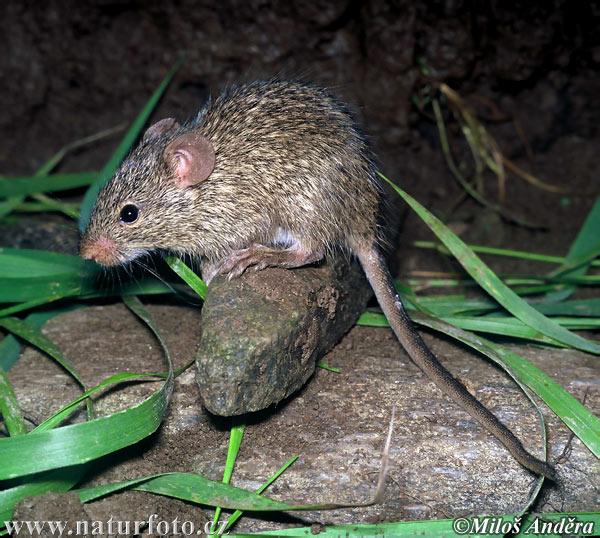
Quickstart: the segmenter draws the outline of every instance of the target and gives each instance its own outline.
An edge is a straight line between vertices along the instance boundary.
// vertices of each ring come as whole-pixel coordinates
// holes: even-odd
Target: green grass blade
[[[17,318],[5,317],[0,320],[0,325],[15,335],[46,353],[56,360],[64,369],[68,371],[75,380],[84,388],[83,382],[77,373],[74,366],[69,359],[66,358],[53,342],[42,333],[39,328],[27,322]]]
[[[450,296],[435,296],[431,297],[418,297],[418,303],[430,311],[436,317],[454,316],[460,314],[480,314],[500,310],[497,302],[491,300],[459,298],[454,298]],[[527,300],[534,308],[546,316],[596,317],[600,317],[600,298],[575,300],[552,303],[541,302],[537,299]],[[412,305],[407,301],[404,306],[410,309]]]
[[[560,284],[543,284],[545,278],[541,277],[537,278],[530,277],[526,278],[522,277],[509,277],[505,277],[505,284],[513,287],[522,286],[531,286],[531,289],[518,288],[518,294],[522,295],[527,294],[540,293],[544,291],[556,289]],[[407,281],[408,285],[412,287],[418,287],[426,283],[428,287],[454,287],[458,286],[465,287],[472,287],[478,284],[471,279],[445,278],[433,278],[420,280],[413,278]]]
[[[16,196],[18,197],[12,197],[5,200],[0,201],[0,218],[1,218],[7,215],[17,207],[23,201],[23,197]]]
[[[331,366],[319,361],[316,364],[316,366],[335,373],[339,373],[340,371],[340,369],[336,367]]]
[[[78,494],[81,502],[83,503],[90,502],[110,494],[125,490],[151,480],[162,475],[159,474],[141,478],[119,482],[99,485],[91,487],[83,488],[73,491]]]
[[[127,125],[124,121],[122,123],[116,126],[70,142],[65,145],[42,166],[36,173],[36,175],[47,175],[61,162],[68,152],[86,145],[91,144],[101,139],[114,134],[125,129]]]
[[[560,267],[548,274],[548,278],[553,278],[569,276],[574,276],[574,271],[578,269],[582,269],[586,271],[588,267],[593,265],[594,260],[600,255],[600,245],[594,247],[580,256],[574,257],[567,261]]]
[[[557,513],[527,514],[521,519],[519,515],[511,514],[486,516],[489,524],[488,531],[477,533],[468,530],[477,528],[473,525],[475,518],[459,518],[461,526],[455,527],[457,519],[448,519],[413,521],[391,523],[369,524],[329,525],[319,529],[318,538],[359,538],[375,537],[414,538],[418,536],[426,538],[448,538],[460,536],[493,538],[504,536],[510,532],[495,533],[489,529],[500,522],[500,527],[515,523],[519,526],[514,529],[517,533],[509,535],[514,537],[531,536],[541,536],[536,530],[541,521],[551,521],[558,526],[563,519],[566,523],[569,519],[587,524],[588,536],[597,535],[597,531],[600,527],[600,512],[574,512],[572,513]],[[308,537],[313,536],[313,529],[309,527],[264,531],[254,534],[229,534],[231,538],[259,536],[279,536]],[[551,533],[543,533],[544,538],[559,538],[566,533]],[[483,518],[479,517],[479,524],[484,524]],[[459,534],[455,531],[466,531]]]
[[[35,278],[15,278],[5,279],[0,276],[0,302],[13,303],[21,303],[7,308],[3,315],[29,309],[34,304],[44,304],[64,298],[76,296],[83,299],[102,298],[124,295],[139,295],[173,293],[172,289],[167,285],[151,277],[144,277],[139,281],[130,281],[120,286],[114,285],[105,288],[101,287],[97,279],[82,278],[75,272],[68,274]],[[48,292],[53,294],[47,297]]]
[[[447,316],[470,313],[481,313],[498,310],[498,305],[495,301],[478,299],[468,299],[464,297],[457,298],[442,296],[433,296],[431,297],[418,297],[417,302],[431,312],[433,316],[438,317]],[[414,305],[410,301],[406,301],[404,306],[408,309],[415,309]]]
[[[532,340],[553,345],[564,346],[564,345],[541,334],[519,320],[515,318],[502,316],[477,317],[461,316],[451,316],[439,318],[455,326],[475,332],[483,332],[503,336],[507,336]],[[596,329],[600,327],[600,319],[594,318],[554,318],[553,321],[563,327],[567,327],[571,329],[588,330]]]
[[[561,284],[574,285],[588,285],[595,286],[600,285],[600,275],[594,275],[572,276],[571,273],[567,273],[567,274],[556,277],[547,277],[547,282],[553,282]]]
[[[259,488],[255,493],[260,494],[271,484],[292,464],[298,459],[298,456],[295,456],[289,460],[275,473],[262,485]],[[231,528],[235,522],[240,518],[244,511],[240,510],[237,510],[231,514],[232,515],[228,518],[226,530],[227,529]]]
[[[52,429],[56,427],[72,413],[74,409],[87,398],[107,387],[128,381],[137,380],[145,378],[152,378],[163,377],[162,374],[126,373],[118,373],[106,379],[74,400],[68,403],[68,404],[38,425],[33,431],[44,431]]]
[[[52,297],[41,297],[37,299],[34,299],[15,305],[0,310],[0,317],[10,316],[10,315],[37,307],[57,300],[61,297],[50,296]]]
[[[67,274],[71,272],[77,272],[82,276],[88,275],[92,277],[98,274],[98,264],[75,256],[40,250],[9,248],[0,248],[0,277],[5,278],[17,278]]]
[[[229,484],[231,479],[235,463],[243,437],[243,433],[245,428],[245,424],[238,424],[231,427],[230,438],[224,473],[222,483]],[[213,520],[213,525],[217,526],[222,509],[219,505],[215,510],[215,514]]]
[[[30,207],[25,207],[29,204],[26,202],[20,205],[16,210],[21,212],[31,209],[38,212],[50,212],[55,211],[60,212],[72,219],[77,220],[79,213],[79,203],[62,202],[42,193],[38,193],[31,195],[37,202],[30,205]]]
[[[345,504],[333,503],[305,505],[289,504],[273,500],[239,488],[220,482],[210,480],[200,475],[184,473],[165,473],[135,480],[109,484],[87,488],[78,491],[82,502],[87,502],[116,491],[131,487],[137,490],[163,495],[199,504],[236,510],[261,511],[304,510],[317,510],[347,507],[365,506],[365,504]]]
[[[99,291],[93,281],[87,279],[82,280],[74,273],[62,275],[26,278],[4,278],[0,277],[0,302],[5,303],[30,303],[43,297],[43,302],[51,302],[62,298],[71,297],[82,295],[91,295]]]
[[[461,329],[477,332],[490,333],[499,336],[506,336],[525,339],[545,344],[564,347],[562,344],[545,336],[514,318],[490,318],[474,317],[452,316],[443,316],[438,318]],[[383,314],[375,312],[366,312],[360,316],[357,322],[358,325],[383,327],[389,326],[387,320]]]
[[[357,322],[357,326],[358,325],[377,327],[390,327],[386,317],[380,312],[375,312],[367,311],[360,316]]]
[[[201,278],[180,259],[173,256],[166,256],[165,260],[174,272],[183,280],[204,300],[206,296],[207,286]]]
[[[103,270],[98,264],[74,256],[44,251],[22,249],[0,248],[0,303],[26,303],[15,307],[16,311],[29,308],[28,302],[45,303],[65,297],[82,296],[86,298],[103,297],[125,294],[144,294],[173,293],[169,286],[152,277],[146,277],[133,281],[128,281],[119,286],[105,287],[101,286]],[[4,315],[12,311],[7,310]]]
[[[0,480],[9,479],[49,470],[85,463],[135,443],[148,436],[158,428],[166,410],[168,401],[168,384],[164,383],[160,390],[141,403],[124,411],[89,421],[50,430],[30,433],[24,436],[0,439],[0,451],[3,457],[0,463]]]
[[[0,414],[11,437],[22,435],[26,434],[26,428],[22,410],[21,409],[5,372],[0,368]]]
[[[47,176],[3,177],[0,181],[0,197],[20,197],[42,192],[54,192],[67,190],[92,184],[97,178],[99,173],[97,172],[84,172],[56,174]]]
[[[22,344],[13,335],[9,334],[0,342],[0,367],[6,372],[17,362]],[[42,311],[32,313],[25,318],[25,322],[39,329],[43,326],[45,322],[59,314],[67,312],[84,306],[80,304],[72,304],[53,309]]]
[[[422,219],[453,254],[465,269],[479,285],[513,315],[521,320],[526,324],[548,337],[575,348],[595,354],[600,354],[600,344],[588,340],[561,327],[529,305],[509,288],[454,234],[434,216],[413,198],[380,174],[383,179],[388,182]]]
[[[485,314],[486,317],[473,318],[473,324],[478,320],[488,320],[493,315],[495,321],[504,320],[514,326],[526,326],[516,318],[503,316],[497,304],[492,301],[465,299],[453,299],[442,297],[420,297],[405,301],[405,296],[401,294],[405,307],[409,310],[416,310],[414,302],[437,318],[456,318],[460,317],[466,320],[472,318],[474,314]],[[600,324],[600,299],[584,299],[554,303],[539,303],[535,301],[529,302],[535,309],[544,314],[553,316],[553,321],[562,326],[574,329],[596,329]],[[387,326],[387,322],[382,314],[367,311],[358,322],[364,324],[373,324],[377,326]],[[530,329],[531,334],[541,334],[532,329]],[[546,337],[542,337],[549,342],[556,342]],[[503,331],[497,334],[505,334]]]
[[[96,393],[112,385],[134,380],[143,380],[150,381],[157,379],[165,379],[169,377],[169,372],[164,373],[121,373],[111,376],[66,405],[35,428],[33,431],[42,431],[54,428],[70,415],[76,406],[78,406],[82,401]],[[185,365],[173,372],[173,376],[176,377],[187,369],[196,362],[193,359]]]
[[[74,215],[78,218],[80,204],[76,203],[59,202],[43,194],[33,194],[32,197],[41,199],[39,201],[33,202],[25,201],[19,204],[15,209],[16,212],[23,213],[36,213],[61,212],[72,219]]]
[[[566,258],[558,256],[540,254],[510,249],[505,249],[493,247],[469,244],[468,246],[473,252],[478,253],[531,260],[557,264],[563,264],[567,263]],[[412,245],[419,248],[434,249],[443,254],[451,254],[442,244],[429,241],[414,241]],[[594,266],[600,266],[600,261],[590,263]],[[578,264],[571,262],[574,268]]]
[[[144,107],[127,132],[120,144],[98,176],[97,180],[93,183],[86,193],[82,203],[79,221],[79,231],[83,232],[88,224],[96,197],[102,188],[114,173],[121,162],[127,154],[143,128],[152,112],[165,91],[170,82],[180,67],[184,59],[182,56],[175,64],[171,70],[152,95]]]
[[[516,378],[526,385],[546,403],[598,458],[600,456],[600,420],[593,415],[564,389],[543,372],[525,359],[482,337],[467,333],[459,328],[451,326],[445,322],[432,319],[416,313],[410,316],[414,321],[420,324],[437,330],[466,344],[487,356],[502,366],[506,363],[514,371]],[[367,312],[358,320],[364,325],[378,326],[382,327],[389,326],[382,314]]]
[[[92,293],[97,291],[96,283],[102,271],[98,265],[74,256],[35,250],[4,248],[0,248],[0,303],[37,301],[43,298],[48,301],[84,293]]]
[[[77,491],[82,502],[88,502],[113,492],[132,487],[137,490],[163,495],[199,504],[210,506],[222,506],[229,509],[239,509],[256,511],[289,510],[300,509],[297,506],[273,500],[221,482],[213,481],[199,475],[182,473],[166,473],[136,480],[81,489]]]
[[[227,509],[255,511],[312,510],[338,508],[349,505],[339,504],[319,504],[305,505],[289,504],[273,500],[239,488],[220,482],[212,481],[199,475],[179,473],[168,473],[157,477],[134,488],[134,489],[172,497],[200,504],[212,506],[220,506]]]
[[[163,337],[150,314],[143,305],[137,296],[133,295],[126,295],[122,297],[123,301],[128,308],[141,319],[145,322],[159,342],[168,364],[169,370],[168,380],[172,381],[174,372],[171,357]]]
[[[542,304],[533,303],[535,308],[546,315],[561,316],[594,317],[600,317],[600,298],[591,298],[593,299],[588,299],[565,301],[557,303],[540,303]]]
[[[7,317],[0,319],[0,326],[5,328],[13,334],[33,345],[50,356],[60,364],[77,382],[85,391],[86,389],[84,384],[71,361],[65,357],[55,344],[43,334],[39,328],[24,321],[17,318]]]
[[[62,159],[69,150],[94,141],[113,133],[122,127],[117,127],[93,135],[66,145],[37,171],[32,178],[6,178],[0,175],[0,192],[4,192],[0,197],[11,196],[6,200],[0,201],[0,218],[21,207],[26,195],[36,193],[41,191],[47,192],[82,186],[78,184],[73,184],[73,180],[86,185],[96,180],[98,172],[82,172],[74,174],[56,174],[51,179],[45,178],[50,172]],[[72,205],[46,200],[46,203],[55,203],[54,209],[63,211],[70,216],[74,216]],[[9,195],[6,189],[15,191],[15,195]]]
[[[590,450],[596,457],[600,457],[600,420],[596,417],[560,385],[533,364],[517,354],[481,337],[466,332],[442,322],[421,316],[417,314],[413,319],[420,324],[437,330],[460,341],[482,353],[501,365],[506,364],[513,370],[517,378],[539,396]]]
[[[122,296],[135,295],[147,295],[172,294],[175,290],[167,284],[153,277],[143,276],[136,281],[124,283],[121,287],[120,290]],[[92,297],[106,296],[106,292],[102,295],[95,293]]]
[[[14,506],[24,498],[43,494],[50,491],[57,492],[64,492],[69,490],[76,485],[80,481],[87,471],[88,465],[79,465],[42,473],[31,478],[27,483],[8,488],[0,491],[0,526],[2,526],[4,521],[12,520]]]
[[[566,262],[553,273],[559,274],[563,277],[577,277],[582,276],[587,272],[590,262],[577,266],[579,258],[586,256],[590,252],[598,251],[600,248],[600,220],[600,198],[599,196],[587,217],[576,238],[570,248],[566,258]],[[548,293],[548,299],[556,301],[563,300],[571,295],[577,289],[572,285],[568,285],[562,289]],[[578,267],[569,270],[570,264],[574,264]],[[562,272],[563,268],[567,268],[567,273]]]
[[[87,462],[134,443],[148,436],[158,428],[166,410],[173,383],[173,371],[170,357],[159,331],[151,318],[137,297],[132,296],[123,299],[127,306],[147,324],[159,340],[169,364],[169,375],[158,391],[139,404],[123,411],[82,423],[44,431],[35,431],[23,436],[0,439],[0,452],[3,456],[0,462],[0,480],[9,479]]]
[[[20,352],[22,346],[18,339],[11,334],[7,334],[1,342],[0,340],[0,368],[6,373],[18,360]]]

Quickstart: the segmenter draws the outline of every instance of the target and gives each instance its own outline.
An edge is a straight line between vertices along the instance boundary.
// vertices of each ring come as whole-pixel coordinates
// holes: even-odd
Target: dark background
[[[467,240],[558,254],[564,253],[599,191],[597,147],[599,116],[600,10],[598,3],[557,1],[531,2],[281,1],[153,2],[47,0],[3,2],[0,33],[5,44],[2,63],[0,171],[7,175],[32,173],[67,142],[132,120],[182,52],[188,56],[153,119],[172,115],[182,120],[194,114],[208,96],[233,83],[271,76],[298,77],[324,85],[348,101],[369,133],[383,172],[448,221]],[[444,163],[430,105],[419,111],[412,102],[444,81],[464,97],[499,144],[504,155],[548,183],[568,188],[568,194],[549,193],[508,174],[506,208],[545,227],[535,232],[509,223],[472,201],[455,204],[463,192]],[[99,169],[117,144],[119,134],[73,153],[60,167],[64,171]],[[472,158],[450,110],[445,106],[451,145],[458,161],[472,172]],[[399,240],[404,244],[427,231],[409,219]],[[497,203],[497,178],[486,175],[485,197]]]

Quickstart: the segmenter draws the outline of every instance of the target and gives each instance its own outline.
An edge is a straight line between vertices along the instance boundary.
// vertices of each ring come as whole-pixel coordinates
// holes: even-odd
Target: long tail
[[[365,249],[357,249],[356,252],[379,303],[390,325],[400,342],[412,359],[430,378],[440,389],[462,407],[503,443],[518,462],[531,471],[544,476],[552,480],[556,480],[555,472],[549,465],[529,454],[511,431],[505,426],[458,381],[440,363],[427,347],[409,318],[397,294],[385,262],[377,246]]]

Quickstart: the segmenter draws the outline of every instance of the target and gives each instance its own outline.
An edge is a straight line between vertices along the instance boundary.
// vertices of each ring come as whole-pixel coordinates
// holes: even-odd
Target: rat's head
[[[120,265],[156,249],[185,250],[184,245],[189,244],[186,232],[186,223],[191,223],[194,210],[194,202],[198,194],[197,186],[211,175],[215,164],[215,154],[211,141],[195,132],[183,130],[173,118],[167,118],[151,126],[145,133],[141,144],[122,164],[114,176],[98,195],[88,226],[80,241],[80,253],[83,258],[93,260],[105,266]]]

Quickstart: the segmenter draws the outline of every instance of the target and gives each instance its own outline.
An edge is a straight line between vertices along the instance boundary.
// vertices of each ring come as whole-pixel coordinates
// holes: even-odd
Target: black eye
[[[126,204],[122,209],[119,216],[119,221],[126,224],[130,224],[134,222],[138,219],[139,215],[139,211],[138,207],[132,204]]]

